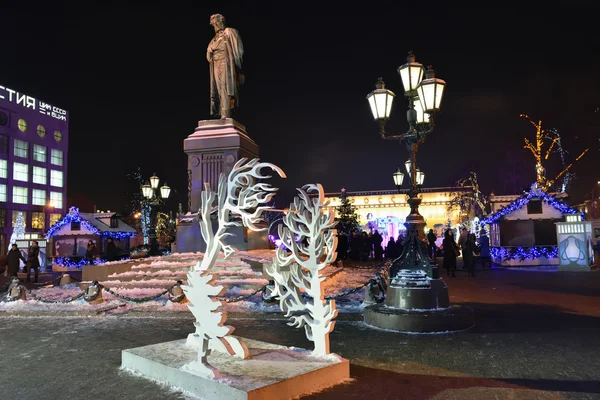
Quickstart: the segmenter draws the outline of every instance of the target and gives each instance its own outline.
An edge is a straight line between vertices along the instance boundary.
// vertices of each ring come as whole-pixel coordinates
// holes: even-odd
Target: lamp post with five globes
[[[368,95],[367,99],[374,117],[379,124],[381,137],[385,139],[397,140],[405,144],[409,152],[409,158],[405,164],[411,186],[408,192],[408,203],[410,207],[410,214],[406,217],[407,237],[403,252],[399,259],[395,260],[389,273],[392,279],[400,269],[424,269],[431,278],[432,266],[426,251],[421,250],[421,240],[424,236],[425,221],[418,209],[421,202],[419,197],[420,187],[424,181],[424,173],[417,167],[417,154],[419,146],[434,129],[434,121],[435,113],[439,111],[446,83],[442,80],[437,78],[431,66],[425,70],[421,64],[416,62],[414,56],[411,51],[407,58],[407,63],[398,68],[398,72],[401,78],[404,88],[404,94],[408,101],[407,121],[409,126],[405,133],[397,134],[387,134],[386,125],[389,119],[395,94],[386,88],[382,78],[378,79],[375,90]],[[399,169],[394,175],[395,184],[399,187],[402,183],[404,175]]]
[[[149,229],[150,251],[150,255],[156,255],[158,251],[158,247],[156,233],[156,212],[153,211],[156,207],[160,205],[169,197],[171,189],[166,185],[166,181],[160,188],[160,197],[156,194],[159,184],[159,178],[154,174],[150,178],[148,183],[142,186],[142,193],[147,202],[150,207],[150,225]]]

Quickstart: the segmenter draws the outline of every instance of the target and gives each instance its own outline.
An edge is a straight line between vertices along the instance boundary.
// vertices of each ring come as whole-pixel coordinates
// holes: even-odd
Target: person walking
[[[446,270],[448,275],[452,274],[452,277],[457,277],[455,276],[456,266],[456,259],[460,254],[460,250],[454,239],[454,233],[452,229],[447,229],[445,232],[445,236],[443,242],[443,265]]]
[[[463,259],[465,264],[465,268],[467,269],[470,276],[475,277],[475,263],[476,251],[475,234],[468,234],[463,255]]]
[[[116,259],[116,247],[112,239],[113,238],[108,237],[107,240],[105,255],[107,263],[108,262],[115,261]]]
[[[429,253],[430,257],[434,260],[436,259],[436,240],[437,238],[433,230],[434,229],[430,229],[427,235],[427,238],[429,246]]]
[[[10,250],[7,255],[7,262],[8,278],[14,277],[18,277],[18,272],[20,268],[20,261],[27,263],[21,252],[16,244],[12,244]]]
[[[34,282],[36,283],[38,282],[39,266],[40,268],[39,257],[39,251],[38,242],[34,240],[28,250],[28,259],[26,263],[27,282],[30,282],[30,279],[31,269],[35,270],[34,271]]]
[[[490,268],[492,267],[489,241],[489,237],[487,235],[485,230],[481,230],[479,239],[480,247],[480,257],[482,264],[482,268]]]

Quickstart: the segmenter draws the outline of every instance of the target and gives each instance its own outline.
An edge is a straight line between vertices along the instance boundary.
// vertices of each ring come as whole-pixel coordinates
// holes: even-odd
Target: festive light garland
[[[49,239],[55,235],[61,228],[72,223],[72,222],[79,223],[92,233],[103,237],[107,237],[115,239],[118,239],[134,237],[137,233],[133,232],[102,232],[97,228],[81,216],[77,207],[70,207],[69,212],[64,218],[53,225],[48,231],[45,237]]]
[[[69,257],[58,257],[53,260],[53,263],[63,267],[78,268],[87,265],[97,265],[105,263],[108,260],[104,259],[97,260],[95,258],[91,263],[86,259],[84,258],[78,261],[74,261]],[[128,260],[130,257],[124,257],[119,260]]]
[[[581,215],[581,220],[585,219],[584,213],[572,208],[553,197],[549,195],[544,191],[532,189],[530,192],[514,201],[496,212],[481,220],[481,224],[494,224],[507,215],[522,208],[533,199],[539,199],[545,202],[549,205],[560,211],[562,215],[569,214],[577,214]]]
[[[533,246],[531,247],[490,247],[490,253],[492,260],[504,260],[502,261],[516,260],[520,261],[538,259],[542,257],[549,259],[558,257],[558,246]]]

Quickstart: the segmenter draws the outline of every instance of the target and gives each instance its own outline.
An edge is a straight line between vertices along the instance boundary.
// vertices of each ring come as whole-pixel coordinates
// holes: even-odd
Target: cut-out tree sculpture
[[[225,325],[227,314],[219,310],[223,303],[214,297],[224,294],[226,288],[215,285],[217,275],[209,273],[222,250],[226,258],[235,252],[234,248],[224,240],[233,234],[228,232],[228,228],[242,225],[251,230],[258,231],[266,229],[257,226],[264,211],[270,209],[267,205],[278,189],[257,180],[271,178],[261,173],[261,169],[270,169],[285,179],[285,173],[275,165],[268,163],[260,163],[258,159],[248,160],[242,157],[234,166],[229,175],[221,174],[218,186],[218,195],[210,190],[210,186],[206,184],[201,196],[201,207],[199,213],[199,220],[202,236],[206,243],[206,250],[203,259],[199,261],[187,275],[188,283],[182,287],[189,302],[189,308],[195,318],[196,331],[188,337],[188,344],[198,346],[198,361],[188,364],[185,368],[195,373],[212,378],[218,376],[218,372],[209,365],[207,358],[212,349],[239,358],[246,358],[248,354],[247,346],[237,338],[230,336],[235,328]],[[216,230],[211,219],[212,212],[216,213]],[[241,217],[241,222],[231,220],[233,215]]]
[[[308,339],[314,343],[314,355],[326,355],[330,353],[329,336],[334,327],[337,312],[334,300],[325,300],[323,283],[325,279],[321,274],[322,269],[335,260],[337,241],[333,209],[324,202],[324,193],[321,184],[310,184],[298,190],[298,197],[295,197],[279,228],[279,235],[284,243],[289,243],[289,250],[282,246],[278,248],[273,265],[266,267],[266,272],[274,278],[275,286],[273,295],[279,296],[280,306],[290,320],[288,325],[300,328],[304,327]],[[299,291],[305,291],[309,298],[304,300]]]

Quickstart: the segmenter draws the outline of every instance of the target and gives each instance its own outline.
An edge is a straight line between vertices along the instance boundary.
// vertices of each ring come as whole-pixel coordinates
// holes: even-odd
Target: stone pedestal
[[[208,358],[209,364],[219,370],[221,376],[215,379],[211,379],[196,375],[186,367],[197,360],[197,349],[186,345],[184,340],[180,340],[126,350],[122,351],[122,367],[141,374],[146,377],[181,389],[206,400],[286,399],[295,398],[328,388],[349,379],[349,361],[334,354],[323,357],[314,357],[311,352],[248,339],[244,339],[250,354],[250,358],[242,360],[213,351]]]
[[[188,157],[189,213],[197,213],[201,204],[201,193],[204,188],[204,183],[209,183],[212,190],[217,192],[220,173],[228,174],[239,159],[244,157],[250,159],[258,157],[259,147],[247,134],[244,126],[232,118],[199,121],[194,133],[188,136],[184,141],[184,150]],[[190,252],[205,251],[205,244],[201,235],[198,221],[192,216],[179,223],[177,229],[177,241],[173,249],[177,252]],[[226,242],[239,250],[267,249],[269,244],[267,232],[248,232],[246,228],[229,228],[229,231],[236,236],[227,237]]]
[[[258,157],[259,147],[247,134],[244,126],[235,120],[229,118],[222,120],[209,120],[199,121],[198,126],[193,134],[189,135],[184,141],[184,150],[188,157],[188,167],[190,183],[190,212],[195,213],[199,210],[201,202],[200,196],[205,182],[210,184],[213,191],[217,191],[219,175],[223,173],[228,174],[239,159],[245,157],[250,159]]]
[[[386,294],[385,304],[377,304],[366,307],[364,317],[367,324],[383,329],[407,332],[433,333],[468,329],[474,325],[473,311],[470,307],[462,306],[450,306],[447,284],[438,277],[437,268],[434,268],[436,277],[432,279],[428,277],[424,271],[406,270],[401,270],[397,277],[391,279]]]

